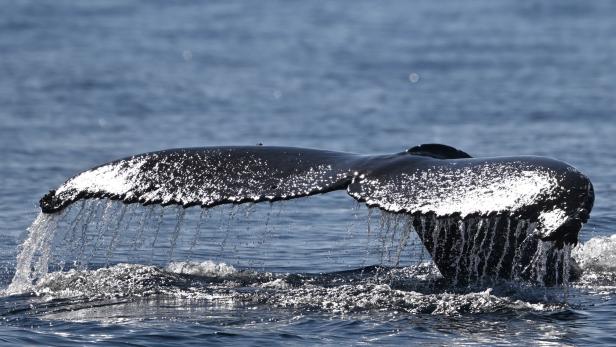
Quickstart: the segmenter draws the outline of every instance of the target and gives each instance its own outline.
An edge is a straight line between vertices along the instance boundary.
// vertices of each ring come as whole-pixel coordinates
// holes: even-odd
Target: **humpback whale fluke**
[[[550,241],[554,250],[546,256],[553,257],[565,245],[576,244],[579,231],[588,218],[595,199],[591,180],[570,165],[550,158],[530,156],[475,158],[455,148],[438,144],[426,144],[413,147],[403,152],[389,155],[368,155],[289,147],[253,146],[234,146],[174,149],[137,155],[105,164],[78,174],[39,200],[43,213],[58,212],[77,200],[91,198],[106,198],[131,203],[212,207],[220,204],[285,200],[344,189],[357,200],[387,212],[404,214],[413,219],[412,224],[441,272],[446,278],[459,282],[490,278],[533,277],[521,264],[532,261],[532,256],[541,246],[540,241]],[[548,266],[566,266],[547,259]]]

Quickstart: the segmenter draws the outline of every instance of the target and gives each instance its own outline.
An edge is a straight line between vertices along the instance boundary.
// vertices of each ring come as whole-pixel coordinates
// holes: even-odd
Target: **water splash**
[[[149,206],[142,209],[94,199],[58,215],[40,215],[34,222],[22,247],[14,280],[6,294],[32,292],[43,301],[66,298],[77,304],[90,305],[92,300],[160,298],[204,300],[212,304],[264,306],[341,313],[381,311],[446,315],[508,311],[546,311],[563,309],[578,293],[577,287],[570,287],[570,253],[587,269],[615,251],[605,243],[616,242],[616,237],[591,241],[571,251],[570,247],[555,250],[551,243],[537,243],[533,237],[534,224],[505,216],[477,217],[472,220],[440,219],[430,216],[391,214],[369,209],[352,210],[360,216],[348,224],[341,224],[339,246],[353,247],[339,252],[339,259],[349,257],[375,265],[357,269],[358,263],[350,270],[324,274],[272,271],[266,268],[250,266],[250,258],[263,262],[262,252],[280,252],[289,237],[301,232],[313,231],[308,226],[290,220],[306,220],[297,217],[301,210],[290,203],[283,207],[275,204],[229,206],[209,209]],[[456,270],[453,282],[445,280],[426,252],[435,254],[436,261],[448,260]],[[491,275],[509,272],[514,284],[500,284],[492,281]],[[528,273],[537,285],[526,288],[514,282]],[[550,282],[561,283],[565,288],[543,288],[539,285]]]
[[[222,263],[216,263],[210,260],[202,262],[195,262],[191,261],[185,262],[171,262],[165,269],[169,272],[179,274],[185,274],[197,276],[222,277],[237,273],[238,271],[235,267]]]
[[[46,268],[50,254],[49,242],[53,235],[57,224],[58,216],[40,213],[28,229],[28,237],[21,246],[16,261],[16,271],[12,281],[7,290],[10,293],[18,293],[30,290],[33,282],[46,274]],[[31,269],[33,264],[37,264],[35,268]]]
[[[284,249],[288,238],[302,232],[313,234],[317,241],[319,232],[313,230],[311,224],[296,224],[295,220],[309,220],[301,216],[302,207],[289,203],[250,204],[221,206],[209,209],[153,206],[141,207],[97,199],[88,200],[59,214],[40,215],[30,228],[28,237],[18,258],[17,274],[9,289],[14,293],[28,291],[50,271],[93,270],[128,261],[160,266],[166,263],[177,263],[191,269],[193,260],[214,259],[220,262],[227,262],[235,257],[232,267],[266,270],[269,261],[284,269],[286,265],[284,256],[295,257],[295,252]],[[523,220],[516,220],[507,216],[475,217],[463,220],[425,215],[393,214],[355,204],[352,209],[353,217],[351,223],[340,223],[341,236],[339,240],[320,240],[306,247],[307,256],[317,250],[328,264],[348,269],[373,265],[379,265],[370,275],[380,279],[383,268],[416,266],[424,263],[428,252],[453,287],[475,285],[486,287],[494,283],[493,279],[498,275],[516,280],[532,277],[538,284],[569,283],[569,251],[554,250],[551,244],[537,242],[533,235],[535,225]],[[431,288],[443,279],[433,265],[434,273],[429,278]],[[388,278],[390,284],[398,279]],[[314,260],[323,262],[316,255]],[[371,222],[377,217],[378,223]]]
[[[608,236],[601,236],[592,238],[585,243],[581,243],[570,250],[571,258],[574,259],[583,271],[581,278],[574,283],[575,287],[582,287],[592,292],[602,294],[613,295],[616,291],[616,234]]]
[[[169,299],[190,299],[203,300],[215,304],[222,299],[229,306],[255,305],[346,314],[354,312],[378,312],[385,311],[414,314],[455,315],[474,313],[537,311],[550,311],[562,309],[563,303],[541,302],[539,297],[527,297],[523,300],[512,296],[502,296],[496,288],[455,294],[439,287],[428,289],[411,290],[410,283],[423,281],[425,275],[430,272],[430,265],[425,264],[398,269],[384,268],[379,270],[384,276],[380,278],[371,276],[365,277],[357,271],[337,274],[299,276],[286,274],[266,274],[239,270],[225,263],[205,262],[173,262],[164,267],[132,264],[120,264],[95,270],[73,270],[47,274],[33,287],[33,291],[46,299],[69,299],[76,304],[73,308],[79,309],[79,301],[86,307],[91,306],[92,300],[102,300],[122,298],[145,298],[163,295]],[[406,282],[382,281],[386,278],[405,278]],[[365,272],[377,271],[373,267]]]
[[[573,249],[572,254],[580,266],[585,269],[599,271],[607,271],[616,272],[616,234],[608,236],[595,237]]]

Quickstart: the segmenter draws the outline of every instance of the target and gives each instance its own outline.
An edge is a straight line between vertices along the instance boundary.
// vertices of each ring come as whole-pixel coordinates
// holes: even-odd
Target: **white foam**
[[[234,273],[235,269],[223,263],[205,262],[172,263],[164,269],[158,267],[135,264],[120,264],[95,270],[76,270],[48,273],[33,286],[33,292],[44,301],[59,299],[74,299],[77,307],[87,307],[92,300],[105,300],[111,298],[126,298],[163,297],[171,299],[205,300],[215,305],[231,307],[239,303],[256,303],[277,307],[316,310],[338,313],[346,313],[366,311],[384,311],[412,313],[428,313],[440,315],[457,315],[467,313],[485,313],[512,310],[546,311],[561,308],[561,304],[534,303],[496,294],[490,289],[484,291],[465,293],[450,293],[446,292],[426,293],[410,290],[402,290],[388,284],[371,282],[377,279],[371,276],[358,284],[317,285],[310,281],[291,286],[286,278],[278,278],[261,284],[258,277],[253,277],[254,282],[247,285],[255,290],[243,290],[233,281],[202,285],[178,275],[190,270],[195,274],[215,274],[220,275]],[[58,316],[54,313],[51,317],[66,319],[91,319],[92,317],[66,310]],[[394,269],[392,275],[399,276],[401,272],[410,274],[423,268]],[[541,289],[541,296],[546,293]]]
[[[544,311],[558,309],[559,305],[541,303],[537,304],[504,296],[498,296],[493,294],[491,289],[463,294],[449,293],[424,294],[418,292],[395,289],[386,284],[360,284],[358,285],[344,285],[328,288],[317,286],[303,286],[298,288],[288,289],[281,294],[269,292],[263,295],[262,300],[278,307],[295,308],[311,308],[338,313],[345,313],[361,311],[373,311],[392,310],[414,314],[421,313],[429,313],[437,315],[457,315],[465,313],[481,313],[498,312],[504,310]]]
[[[173,282],[174,276],[157,267],[134,264],[118,264],[110,267],[93,270],[72,270],[65,272],[53,272],[47,274],[39,280],[33,288],[34,293],[47,299],[84,297],[90,300],[99,298],[118,297],[139,297],[159,293],[168,287],[168,284]]]
[[[276,279],[262,284],[259,286],[263,288],[274,289],[287,289],[290,287],[288,283],[283,279]]]
[[[166,271],[178,274],[184,274],[198,276],[221,277],[227,276],[237,272],[236,268],[230,265],[223,263],[216,263],[210,260],[200,262],[189,261],[183,262],[172,262],[167,265]]]
[[[579,245],[572,250],[572,256],[584,270],[607,271],[616,271],[616,234],[608,236],[595,237],[584,243]]]
[[[56,195],[61,196],[64,194],[74,194],[73,191],[95,193],[101,191],[115,195],[122,195],[129,194],[135,187],[136,178],[140,173],[141,168],[146,161],[145,158],[132,158],[122,162],[122,165],[118,164],[112,165],[104,165],[97,168],[86,171],[73,178],[68,181],[57,190]]]

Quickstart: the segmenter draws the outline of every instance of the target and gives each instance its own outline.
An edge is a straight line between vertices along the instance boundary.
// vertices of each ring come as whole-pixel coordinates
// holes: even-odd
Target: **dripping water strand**
[[[155,228],[154,237],[151,243],[151,247],[152,249],[151,251],[150,262],[153,262],[156,248],[155,248],[158,238],[160,231],[162,223],[163,224],[165,208],[164,207],[160,207],[160,212],[158,215],[158,217]]]
[[[390,241],[387,258],[388,263],[393,263],[395,255],[392,256],[392,252],[396,249],[396,254],[400,245],[399,242],[396,246],[396,240],[400,241],[400,236],[398,236],[400,219],[400,215],[396,214],[394,217],[393,222],[392,220],[393,226],[390,234]]]
[[[349,223],[347,223],[344,236],[342,240],[345,245],[352,244],[351,240],[352,241],[355,237],[355,233],[356,225],[358,221],[358,211],[360,207],[359,202],[356,201],[353,206],[352,211],[353,217]],[[346,257],[350,255],[351,250],[350,246],[345,248]]]
[[[569,244],[565,244],[563,248],[563,275],[562,284],[564,288],[563,298],[566,303],[569,297],[570,275],[570,270],[571,250],[572,246]]]
[[[362,268],[365,267],[368,260],[370,254],[370,250],[372,231],[372,224],[371,226],[374,208],[369,207],[368,210],[367,220],[366,223],[367,233],[365,249],[365,254],[361,264]]]
[[[400,260],[402,252],[406,247],[412,232],[412,216],[408,216],[404,221],[404,225],[402,231],[402,235],[399,241],[399,243],[396,251],[395,262],[394,266],[398,267],[400,264]]]
[[[172,236],[169,254],[169,261],[170,263],[173,258],[173,257],[177,242],[184,220],[186,209],[182,206],[178,206],[177,209],[176,223]]]
[[[220,243],[218,259],[222,258],[231,232],[233,230],[232,226],[237,210],[236,205],[231,205],[229,213],[227,217],[226,224],[224,217],[224,209],[221,209],[221,218],[219,231],[223,233],[224,237],[221,243]]]
[[[497,276],[500,274],[502,266],[503,261],[505,257],[509,252],[509,248],[511,235],[511,218],[507,218],[507,222],[505,240],[504,247],[501,255],[497,263],[495,272]],[[518,227],[518,225],[522,222],[519,222],[517,226],[516,224],[516,230]]]
[[[118,217],[114,227],[113,227],[111,239],[108,246],[106,253],[105,260],[105,267],[109,266],[109,260],[114,248],[120,229],[120,227],[125,216],[126,215],[127,207],[125,204],[122,204],[120,208],[120,213]]]
[[[79,209],[76,214],[75,217],[70,224],[68,231],[64,234],[63,241],[64,244],[68,244],[72,243],[75,237],[76,230],[80,223],[83,218],[83,213],[82,213],[86,206],[86,202],[87,201],[83,200],[79,202]]]
[[[145,241],[144,233],[147,225],[150,220],[154,210],[154,206],[148,206],[146,210],[142,215],[139,222],[132,244],[133,244],[132,250],[135,251],[143,246],[143,244]]]
[[[114,205],[113,201],[109,200],[105,205],[104,209],[102,213],[102,217],[97,221],[95,237],[92,243],[93,245],[89,256],[86,263],[90,263],[94,257],[95,253],[97,249],[102,246],[104,235],[109,227],[109,221],[113,212]]]
[[[200,212],[198,220],[196,225],[194,234],[189,248],[188,254],[188,258],[189,262],[192,259],[193,251],[199,240],[201,232],[201,227],[204,220],[208,218],[209,210],[202,208]]]
[[[458,284],[458,280],[460,267],[460,261],[464,253],[464,249],[466,237],[467,224],[463,221],[459,221],[458,224],[458,229],[461,235],[459,248],[455,263],[456,263],[455,268],[456,269],[454,277],[453,285],[455,286]]]
[[[87,240],[88,228],[92,221],[93,216],[98,215],[100,208],[100,201],[95,201],[89,209],[88,213],[86,217],[85,221],[82,226],[81,233],[79,250],[78,254],[76,258],[76,266],[80,269],[84,269],[87,264],[83,264],[83,256],[86,248]],[[64,267],[62,265],[62,270]]]
[[[492,253],[492,251],[494,247],[494,242],[498,229],[497,230],[500,220],[500,216],[496,216],[494,221],[494,225],[492,227],[492,233],[487,251],[487,255],[485,251],[484,253],[485,257],[484,258],[484,265],[482,271],[480,282],[483,286],[484,285],[486,277],[486,275],[488,271],[489,260]]]
[[[268,239],[270,235],[270,229],[272,222],[272,215],[273,203],[269,202],[266,213],[263,232],[261,234],[257,242],[257,247],[262,250],[264,256],[266,254],[266,250],[262,247]],[[265,263],[262,260],[254,259],[251,265],[254,266],[259,266],[264,267]]]
[[[386,243],[387,241],[387,234],[390,229],[390,225],[393,218],[389,213],[381,213],[381,219],[380,217],[378,236],[380,243],[380,257],[379,264],[382,265],[384,264],[384,260],[387,247]]]
[[[512,262],[512,269],[510,279],[517,280],[519,275],[519,267],[518,263],[521,257],[521,249],[529,235],[525,235],[521,242],[519,241],[521,236],[522,230],[527,226],[525,221],[520,221],[517,226],[514,237],[514,254]]]

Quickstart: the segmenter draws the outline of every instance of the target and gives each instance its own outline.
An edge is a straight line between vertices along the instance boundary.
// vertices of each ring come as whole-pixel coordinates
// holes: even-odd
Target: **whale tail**
[[[390,213],[403,213],[413,219],[413,225],[442,274],[456,283],[462,283],[495,278],[535,278],[526,265],[545,261],[548,267],[564,268],[562,248],[577,242],[579,230],[587,220],[594,201],[594,191],[588,178],[569,165],[552,159],[532,156],[485,158],[473,158],[465,152],[444,145],[428,144],[413,147],[402,153],[371,156],[310,149],[259,146],[251,147],[219,147],[176,149],[137,155],[105,164],[80,173],[43,197],[39,203],[44,214],[58,212],[77,200],[91,198],[105,198],[131,203],[212,207],[220,204],[285,200],[344,189],[357,200]],[[559,279],[546,279],[552,283],[558,283]]]

